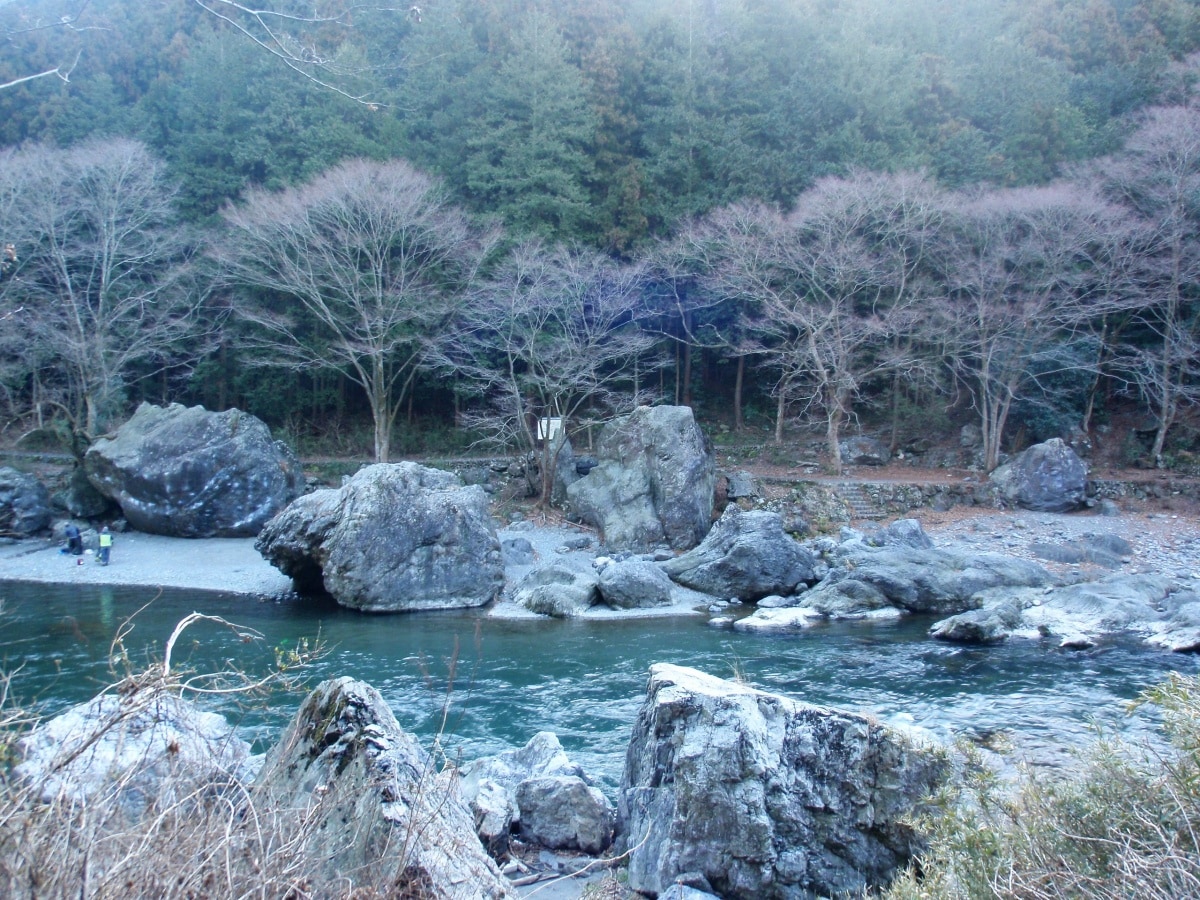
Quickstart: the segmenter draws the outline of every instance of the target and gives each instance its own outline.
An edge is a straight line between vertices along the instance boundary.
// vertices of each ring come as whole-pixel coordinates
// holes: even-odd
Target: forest
[[[303,452],[389,457],[454,448],[534,449],[539,416],[561,416],[581,430],[644,401],[692,404],[704,425],[782,442],[795,425],[820,426],[830,469],[841,470],[840,439],[868,426],[899,450],[966,420],[981,429],[986,470],[1024,442],[1092,431],[1120,408],[1138,411],[1146,438],[1130,455],[1166,467],[1196,450],[1200,433],[1200,105],[1195,94],[1200,8],[1190,0],[436,0],[393,8],[295,0],[258,12],[219,0],[11,0],[0,16],[0,442],[54,439],[77,453],[145,400],[240,408],[259,416]]]

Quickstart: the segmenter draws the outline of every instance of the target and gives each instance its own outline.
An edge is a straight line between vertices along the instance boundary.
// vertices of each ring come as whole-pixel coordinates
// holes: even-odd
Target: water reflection
[[[237,643],[219,626],[203,622],[189,630],[174,651],[178,661],[204,671],[232,664],[261,674],[272,666],[275,648],[320,635],[332,650],[317,666],[313,680],[342,674],[364,679],[382,691],[403,726],[427,737],[443,730],[450,752],[469,758],[519,745],[540,730],[555,730],[570,754],[612,788],[619,778],[629,733],[644,693],[648,667],[656,661],[690,665],[720,677],[740,677],[757,686],[811,702],[873,712],[883,718],[928,729],[939,735],[1011,733],[1019,749],[1044,761],[1089,737],[1093,715],[1111,729],[1136,733],[1148,726],[1144,716],[1126,719],[1118,705],[1174,669],[1196,672],[1197,658],[1147,652],[1124,642],[1087,652],[1063,652],[1020,641],[994,648],[963,648],[926,641],[927,621],[830,625],[792,636],[745,635],[709,628],[701,619],[582,622],[491,621],[473,612],[372,616],[313,601],[276,602],[221,595],[137,589],[0,584],[4,607],[0,652],[7,671],[22,666],[15,687],[22,698],[43,702],[50,711],[86,699],[113,679],[108,657],[114,634],[133,615],[126,643],[135,664],[149,664],[178,621],[192,611],[221,616],[264,633],[262,647]],[[270,708],[224,708],[263,747],[278,733],[299,700],[281,696]]]

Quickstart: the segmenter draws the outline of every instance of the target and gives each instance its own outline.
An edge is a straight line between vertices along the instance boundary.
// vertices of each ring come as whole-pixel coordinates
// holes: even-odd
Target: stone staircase
[[[837,490],[849,509],[852,520],[871,519],[883,518],[883,514],[863,489],[860,483],[852,482],[843,482],[838,485]]]

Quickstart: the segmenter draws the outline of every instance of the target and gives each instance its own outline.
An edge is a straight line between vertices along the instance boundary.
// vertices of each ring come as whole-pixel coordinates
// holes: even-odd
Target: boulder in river
[[[311,896],[344,896],[356,877],[364,884],[393,884],[398,895],[443,898],[497,898],[511,896],[511,886],[485,852],[475,834],[471,813],[460,791],[455,774],[436,765],[411,735],[403,730],[379,693],[373,687],[347,677],[321,683],[305,700],[279,743],[271,750],[252,787],[258,809],[278,808],[280,815],[303,811],[312,824],[303,834],[311,866],[307,888]]]
[[[604,427],[595,450],[596,465],[584,476],[565,487],[571,514],[600,529],[610,549],[645,550],[663,543],[677,550],[695,547],[710,528],[716,480],[715,460],[688,406],[641,407]]]
[[[342,605],[371,612],[389,612],[473,607],[487,604],[499,594],[504,578],[501,548],[486,493],[478,486],[465,486],[454,474],[404,461],[398,464],[380,464],[364,467],[339,489],[319,490],[297,499],[264,527],[255,546],[264,557],[292,579],[300,591],[325,590]]]
[[[745,511],[730,504],[699,546],[661,565],[671,579],[694,590],[723,598],[734,597],[744,600],[756,600],[772,594],[788,595],[815,578],[815,557],[811,552],[784,532],[779,514],[763,510]]]
[[[653,665],[648,688],[630,743],[618,801],[620,842],[628,855],[629,888],[658,896],[678,880],[725,898],[785,898],[854,895],[884,884],[924,846],[910,819],[949,769],[947,752],[887,728],[873,718],[799,702],[673,665]]]
[[[590,569],[583,569],[563,563],[552,563],[535,569],[523,578],[513,591],[513,601],[532,612],[556,618],[571,618],[581,615],[600,601],[598,573]]]
[[[111,436],[99,439],[87,450],[83,464],[89,480],[99,492],[115,501],[132,527],[144,532],[179,537],[243,537],[257,535],[264,524],[298,495],[304,483],[300,463],[283,443],[272,439],[264,422],[235,408],[220,413],[174,404],[163,408],[143,402],[132,417]]]
[[[28,537],[48,527],[52,517],[49,492],[43,484],[35,478],[10,467],[2,467],[0,471],[0,537]]]

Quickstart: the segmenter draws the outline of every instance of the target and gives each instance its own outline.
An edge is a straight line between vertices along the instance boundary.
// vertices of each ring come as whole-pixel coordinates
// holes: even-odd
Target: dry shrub
[[[9,707],[0,714],[0,746],[6,747],[4,776],[0,783],[0,896],[11,898],[73,897],[86,898],[305,898],[313,896],[308,880],[315,829],[324,816],[319,802],[298,810],[263,805],[233,774],[221,778],[172,764],[167,777],[149,783],[130,772],[118,774],[87,798],[58,786],[57,776],[99,738],[164,697],[177,697],[184,693],[234,693],[248,697],[279,688],[319,650],[278,654],[276,671],[258,679],[235,671],[200,675],[171,669],[171,649],[184,628],[199,620],[214,621],[231,629],[240,641],[254,635],[217,618],[194,615],[182,621],[165,647],[163,661],[140,671],[126,670],[108,691],[122,696],[121,714],[110,718],[88,744],[64,749],[38,781],[15,777],[11,767],[18,739],[36,723],[34,718]],[[368,883],[348,872],[341,896],[369,898],[420,897],[424,892],[420,884]],[[120,665],[129,666],[121,641],[126,629],[114,644],[113,659]],[[0,699],[7,699],[8,681],[0,682]],[[328,898],[330,888],[325,884],[318,895]],[[167,758],[178,752],[167,745]]]
[[[923,898],[1133,898],[1159,900],[1200,897],[1200,677],[1177,675],[1142,696],[1138,704],[1153,704],[1161,710],[1170,748],[1164,751],[1133,747],[1120,741],[1098,740],[1079,760],[1079,768],[1060,780],[1035,779],[1028,771],[1016,788],[1001,784],[985,769],[969,765],[970,775],[959,791],[944,798],[942,817],[928,823],[933,835],[928,853],[894,883],[885,896],[891,900]]]

